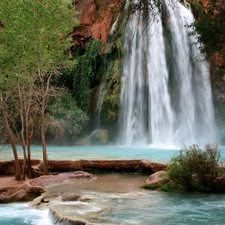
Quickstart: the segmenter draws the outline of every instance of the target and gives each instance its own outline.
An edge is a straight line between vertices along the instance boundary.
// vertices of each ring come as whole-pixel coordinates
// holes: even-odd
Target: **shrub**
[[[156,190],[160,189],[161,185],[159,184],[145,184],[141,186],[141,188],[146,189]]]
[[[172,181],[171,180],[183,190],[188,190],[205,192],[216,191],[218,190],[216,179],[221,174],[220,159],[220,153],[217,144],[207,144],[204,151],[198,145],[194,145],[187,147],[182,148],[179,155],[172,158],[170,162],[167,167],[168,181]],[[220,187],[220,192],[225,190],[221,190]]]

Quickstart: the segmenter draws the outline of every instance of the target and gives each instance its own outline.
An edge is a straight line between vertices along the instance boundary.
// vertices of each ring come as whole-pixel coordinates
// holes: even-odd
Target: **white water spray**
[[[125,32],[124,49],[124,58],[123,75],[121,81],[121,119],[120,123],[121,127],[120,132],[121,144],[126,145],[140,144],[169,145],[183,145],[196,144],[203,145],[210,142],[215,142],[214,119],[211,89],[209,78],[209,69],[207,63],[203,59],[199,51],[196,38],[189,35],[191,30],[187,26],[193,22],[193,16],[190,10],[186,8],[178,2],[172,8],[167,1],[162,8],[160,13],[157,7],[153,8],[155,17],[146,24],[141,13],[132,15]]]

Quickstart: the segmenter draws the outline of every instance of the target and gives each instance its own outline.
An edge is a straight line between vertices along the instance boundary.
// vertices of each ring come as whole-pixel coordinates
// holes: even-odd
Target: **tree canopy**
[[[16,141],[20,142],[24,150],[24,161],[26,161],[26,150],[30,156],[30,151],[29,147],[31,138],[35,129],[39,129],[41,137],[43,150],[43,159],[45,166],[45,173],[47,173],[47,162],[45,136],[47,121],[47,115],[46,110],[51,99],[60,95],[60,91],[55,84],[58,76],[63,68],[68,68],[72,66],[68,61],[68,49],[70,48],[72,39],[71,34],[73,27],[78,24],[75,11],[70,0],[11,0],[13,1],[2,0],[0,4],[0,95],[1,111],[5,126],[8,128],[8,135],[11,134],[10,142],[15,146]],[[87,122],[87,116],[83,119]]]
[[[195,16],[197,17],[196,21],[192,24],[192,26],[195,30],[194,34],[197,34],[198,39],[200,43],[202,43],[201,47],[201,51],[209,58],[214,55],[218,51],[220,55],[224,57],[225,55],[225,1],[223,0],[210,0],[206,8],[204,10],[202,7],[199,2],[194,2],[192,3],[194,10]]]

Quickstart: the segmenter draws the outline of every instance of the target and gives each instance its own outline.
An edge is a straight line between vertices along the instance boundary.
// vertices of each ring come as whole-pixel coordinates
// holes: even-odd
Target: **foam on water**
[[[5,225],[3,224],[12,225],[53,225],[53,223],[48,214],[49,214],[49,210],[47,209],[42,211],[34,209],[29,206],[29,203],[16,203],[12,204],[0,204],[0,224]]]

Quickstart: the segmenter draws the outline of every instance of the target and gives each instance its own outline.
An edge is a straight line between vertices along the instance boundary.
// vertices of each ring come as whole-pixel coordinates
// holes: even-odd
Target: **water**
[[[140,192],[120,193],[87,192],[87,194],[94,196],[95,200],[92,202],[87,203],[77,202],[67,202],[62,205],[58,204],[57,206],[60,210],[64,209],[72,215],[76,215],[76,218],[83,218],[94,223],[91,224],[108,224],[112,225],[121,224],[150,225],[148,224],[161,225],[165,224],[172,225],[176,224],[183,225],[221,225],[225,224],[225,217],[224,213],[225,207],[225,195],[218,195],[214,194],[210,195],[196,193],[192,194],[184,194],[164,193],[153,191],[138,191]],[[52,225],[51,217],[48,213],[48,210],[40,211],[30,208],[27,203],[17,204],[10,204],[0,205],[0,224],[15,225]]]
[[[127,28],[125,46],[125,53],[121,92],[121,125],[121,143],[126,146],[89,146],[85,147],[73,146],[47,146],[48,154],[48,159],[147,159],[160,162],[168,162],[171,156],[177,155],[179,148],[172,147],[186,144],[215,142],[212,103],[208,69],[206,63],[195,59],[201,59],[197,47],[192,44],[196,39],[188,37],[188,29],[184,26],[194,21],[191,12],[178,3],[177,7],[172,9],[166,6],[163,16],[167,21],[163,20],[155,7],[156,18],[150,22],[148,28],[144,27],[142,15],[134,15],[131,19]],[[56,203],[61,211],[65,210],[71,215],[86,219],[96,224],[128,224],[147,225],[151,224],[158,225],[166,224],[199,225],[203,224],[214,225],[225,225],[225,195],[190,193],[183,194],[179,193],[167,193],[152,191],[137,190],[124,192],[107,189],[100,191],[94,190],[94,185],[88,185],[84,182],[78,188],[73,190],[94,196],[95,200],[87,203],[79,202]],[[48,209],[41,211],[30,208],[28,203],[17,203],[13,204],[0,204],[0,224],[15,225],[53,225]],[[12,151],[9,147],[0,151],[0,160],[12,159]],[[42,158],[41,146],[32,146],[32,158]],[[225,151],[223,147],[220,155],[225,159]],[[109,187],[114,186],[109,182],[104,182]],[[22,159],[22,150],[19,148],[19,155]],[[68,191],[69,186],[67,183],[64,191]],[[167,32],[167,39],[165,39],[165,32]],[[120,186],[120,190],[127,189]],[[62,186],[58,190],[63,191]],[[117,185],[116,180],[113,185]],[[124,185],[129,185],[132,181]],[[138,146],[141,142],[142,147]],[[129,145],[133,147],[125,147]]]
[[[55,159],[98,159],[146,159],[157,162],[168,162],[170,158],[178,153],[179,149],[171,146],[166,148],[158,146],[137,146],[131,147],[112,145],[108,146],[49,146],[48,144],[47,149],[48,160]],[[31,154],[32,158],[37,159],[42,159],[42,146],[38,145],[31,145]],[[4,148],[4,149],[0,151],[0,160],[13,159],[12,148],[9,146]],[[18,145],[18,156],[23,159],[23,153],[22,148]]]
[[[59,210],[77,218],[84,219],[92,222],[92,224],[103,224],[107,225],[126,224],[146,225],[151,224],[159,225],[166,224],[200,225],[202,224],[221,225],[225,223],[225,217],[224,213],[225,207],[225,195],[221,194],[177,193],[166,193],[154,191],[147,191],[140,188],[148,176],[143,176],[128,174],[123,175],[113,174],[107,175],[99,175],[99,179],[92,180],[65,182],[61,185],[49,188],[48,193],[54,193],[65,192],[90,195],[94,197],[94,201],[88,202],[68,202],[64,203],[58,202],[54,203]],[[158,148],[152,146],[144,147],[103,146],[88,146],[84,147],[74,146],[47,146],[48,156],[51,159],[147,159],[162,162],[167,162],[171,156],[178,154],[179,148]],[[0,204],[0,224],[15,225],[52,225],[53,223],[48,209],[42,211],[31,208],[28,203],[17,203],[13,204]],[[9,148],[4,148],[0,153],[0,159],[12,157],[12,150]],[[41,146],[32,146],[32,154],[37,158],[41,158]],[[225,160],[225,148],[221,146],[221,156]],[[22,155],[21,148],[18,153]]]
[[[49,225],[53,225],[52,221],[49,216],[48,214],[49,210],[40,211],[32,208],[29,205],[29,203],[16,203],[12,204],[0,204],[0,224],[3,225]]]
[[[121,114],[120,143],[124,145],[147,144],[159,145],[159,144],[180,146],[194,144],[203,144],[216,141],[215,135],[213,107],[209,77],[209,65],[204,61],[198,49],[198,45],[195,37],[188,34],[192,30],[186,26],[193,22],[193,16],[190,10],[186,8],[178,2],[172,8],[168,1],[162,5],[162,10],[160,13],[157,7],[153,7],[150,12],[154,12],[154,17],[150,14],[146,21],[146,14],[140,12],[131,16],[126,28],[124,46],[124,56],[123,75],[121,79]]]
[[[101,84],[99,90],[97,103],[96,108],[96,125],[95,129],[99,129],[100,127],[100,119],[102,106],[104,98],[106,91],[106,89],[105,84],[106,86],[105,79]]]

